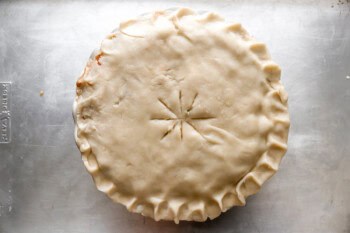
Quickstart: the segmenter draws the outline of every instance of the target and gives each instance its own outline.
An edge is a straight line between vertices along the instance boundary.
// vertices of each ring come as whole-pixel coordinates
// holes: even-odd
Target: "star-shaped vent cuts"
[[[180,90],[178,94],[178,99],[179,111],[176,111],[170,107],[164,99],[158,98],[159,103],[164,107],[171,117],[160,117],[150,119],[156,121],[166,121],[170,124],[168,129],[161,138],[161,140],[176,133],[177,131],[182,141],[184,137],[184,129],[187,128],[187,129],[191,128],[195,132],[202,138],[205,140],[207,140],[205,136],[201,133],[195,125],[195,121],[200,121],[209,120],[215,118],[203,112],[203,114],[197,111],[196,117],[192,115],[191,112],[195,107],[195,103],[198,97],[198,93],[195,94],[192,101],[190,106],[186,108],[184,105],[182,100],[183,96]],[[190,127],[183,127],[187,125]]]

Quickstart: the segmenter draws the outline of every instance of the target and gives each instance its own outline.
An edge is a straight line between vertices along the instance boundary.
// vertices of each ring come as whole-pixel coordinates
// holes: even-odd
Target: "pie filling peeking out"
[[[126,206],[128,210],[159,220],[188,221],[202,221],[215,218],[233,206],[244,206],[246,197],[257,192],[265,181],[277,171],[281,159],[286,152],[289,123],[287,104],[287,95],[280,81],[280,67],[272,61],[264,44],[256,41],[237,23],[227,23],[219,15],[212,13],[199,14],[189,9],[183,9],[160,11],[121,23],[119,28],[105,38],[100,49],[93,54],[77,82],[77,90],[74,105],[74,114],[76,122],[75,137],[85,165],[95,182],[98,189],[106,194],[113,200]]]

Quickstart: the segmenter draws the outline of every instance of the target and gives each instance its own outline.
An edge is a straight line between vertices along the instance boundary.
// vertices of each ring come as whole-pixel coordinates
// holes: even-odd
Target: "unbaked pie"
[[[105,38],[99,50],[92,56],[78,81],[74,110],[76,121],[76,141],[87,169],[91,174],[98,189],[107,194],[111,199],[126,206],[129,211],[140,213],[158,220],[184,220],[203,221],[215,218],[231,207],[244,205],[246,197],[257,192],[263,183],[277,171],[281,158],[286,153],[289,122],[287,95],[280,81],[281,70],[277,64],[272,62],[264,44],[256,41],[237,23],[227,23],[218,14],[212,13],[199,14],[189,9],[159,11],[120,23],[119,28]]]

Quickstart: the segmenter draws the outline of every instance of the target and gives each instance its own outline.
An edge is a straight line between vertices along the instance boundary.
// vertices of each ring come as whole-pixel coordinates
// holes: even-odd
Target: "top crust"
[[[77,83],[77,93],[74,105],[74,113],[76,122],[75,137],[85,165],[95,181],[97,188],[114,200],[126,206],[129,211],[137,212],[155,219],[174,220],[205,221],[208,217],[212,219],[233,206],[244,205],[246,197],[257,192],[263,183],[277,171],[281,159],[286,152],[289,123],[287,104],[287,95],[280,81],[281,68],[270,59],[266,46],[250,37],[240,24],[225,22],[223,18],[213,13],[198,14],[189,9],[182,8],[175,11],[160,11],[121,23],[118,29],[104,39],[100,48],[89,61]]]

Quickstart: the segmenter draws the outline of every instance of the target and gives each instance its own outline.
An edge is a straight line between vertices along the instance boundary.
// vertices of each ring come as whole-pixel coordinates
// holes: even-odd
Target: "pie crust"
[[[85,165],[99,190],[105,193],[113,200],[126,206],[128,210],[159,220],[174,220],[203,221],[215,218],[233,206],[245,205],[246,197],[257,192],[265,181],[277,171],[281,159],[286,152],[289,123],[287,104],[287,95],[280,81],[281,70],[277,64],[271,61],[270,56],[264,44],[256,41],[237,23],[228,23],[216,13],[198,13],[186,8],[175,10],[159,11],[120,23],[119,28],[104,39],[99,50],[94,53],[76,84],[77,90],[74,105],[74,114],[76,122],[75,137]]]

